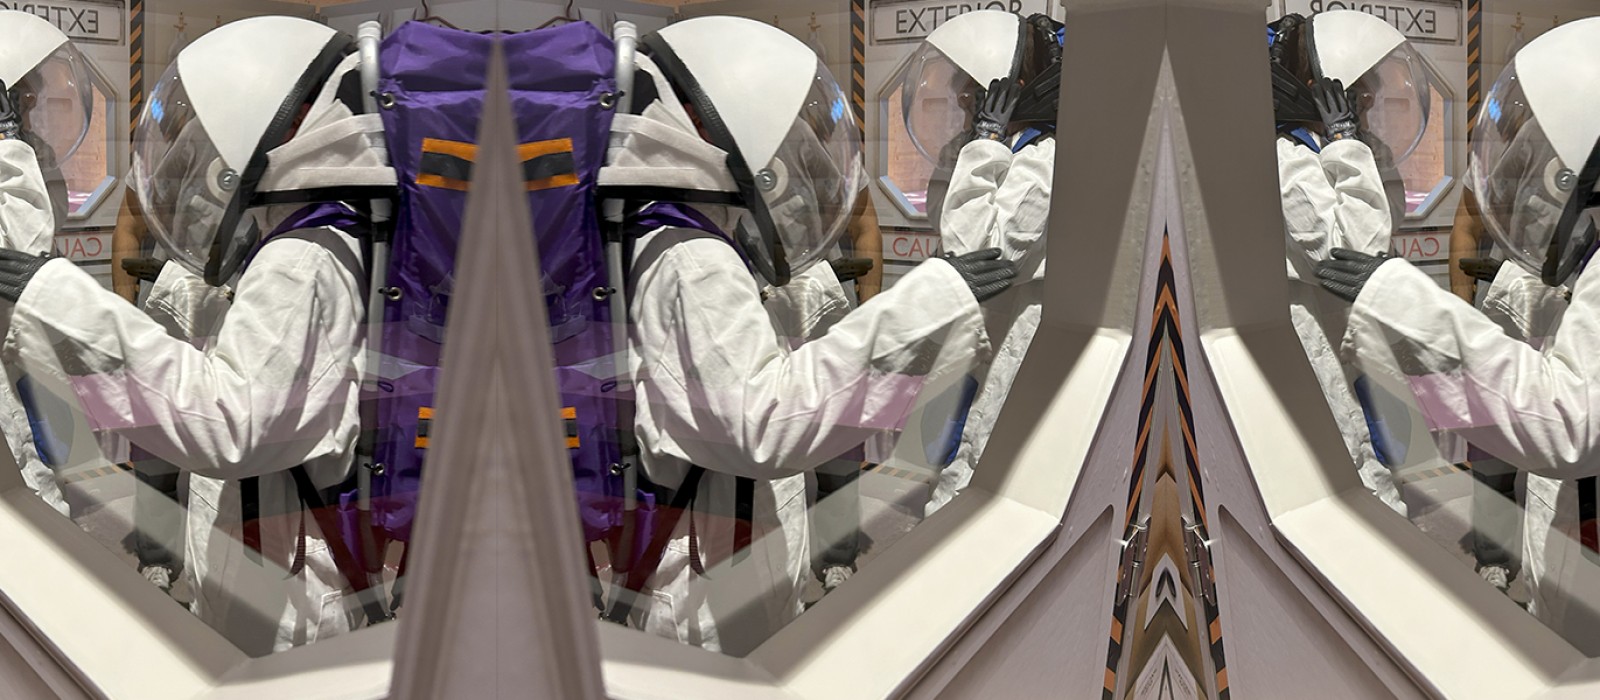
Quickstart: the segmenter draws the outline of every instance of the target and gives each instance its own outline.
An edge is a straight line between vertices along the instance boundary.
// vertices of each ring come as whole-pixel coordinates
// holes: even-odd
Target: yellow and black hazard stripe
[[[917,483],[932,483],[936,477],[930,472],[899,469],[880,464],[864,464],[864,470],[902,480]]]
[[[1124,625],[1132,596],[1116,603],[1113,608],[1109,636],[1107,658],[1101,700],[1114,700],[1117,686],[1117,671],[1123,651],[1123,643]]]
[[[1467,126],[1469,135],[1475,124],[1479,111],[1483,92],[1482,81],[1482,0],[1467,0]]]
[[[1181,314],[1169,236],[1164,234],[1152,314],[1150,338],[1147,345],[1136,441],[1125,510],[1124,532],[1129,532],[1141,510],[1141,498],[1154,424],[1157,380],[1164,356],[1170,359],[1176,385],[1185,468],[1198,535],[1203,540],[1209,540],[1204,482],[1199,463],[1185,346],[1182,337]],[[1135,595],[1129,595],[1114,602],[1110,627],[1102,699],[1113,700],[1117,687],[1117,674],[1123,653],[1125,623]],[[1218,600],[1197,596],[1202,603],[1207,624],[1207,642],[1216,673],[1215,684],[1219,700],[1230,698]]]
[[[569,137],[521,144],[517,150],[527,191],[537,191],[578,185],[582,181],[577,172],[573,142]],[[416,185],[460,191],[469,190],[478,149],[474,143],[428,138],[422,141]]]
[[[865,65],[865,47],[866,15],[865,0],[851,0],[850,46],[851,54],[851,102],[863,142],[866,138],[865,115],[866,86]]]
[[[129,57],[129,139],[131,144],[143,106],[145,94],[144,68],[145,70],[144,52],[145,14],[144,0],[134,0],[130,10]]]
[[[1404,484],[1414,483],[1433,478],[1441,477],[1459,473],[1465,470],[1459,465],[1446,465],[1441,467],[1413,471],[1400,476],[1399,483]]]
[[[79,483],[126,472],[132,471],[132,465],[125,463],[67,473],[60,477],[59,481],[62,486]]]

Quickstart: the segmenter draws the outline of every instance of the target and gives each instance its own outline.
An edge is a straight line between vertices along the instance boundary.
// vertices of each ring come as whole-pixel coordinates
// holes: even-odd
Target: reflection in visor
[[[1469,173],[1485,227],[1508,256],[1536,276],[1542,276],[1560,220],[1576,190],[1578,164],[1564,164],[1528,104],[1513,67],[1496,82],[1485,101],[1485,109],[1474,130],[1472,161]],[[1587,252],[1573,249],[1582,244],[1582,236],[1568,235],[1567,250],[1555,251],[1563,260]],[[1579,218],[1578,227],[1587,225]]]
[[[1430,84],[1426,68],[1410,44],[1402,44],[1375,65],[1347,88],[1360,115],[1363,130],[1378,140],[1392,152],[1395,165],[1405,161],[1421,143],[1428,122],[1430,103]]]
[[[761,192],[762,205],[773,227],[771,239],[780,243],[791,274],[798,273],[824,257],[843,235],[865,177],[857,124],[841,89],[823,64],[819,62],[815,79],[792,128],[765,169],[771,176],[772,188]],[[746,251],[752,255],[770,255],[769,251]]]
[[[172,258],[198,275],[204,274],[219,227],[234,194],[236,176],[225,167],[215,145],[198,119],[174,67],[154,89],[136,131],[133,161],[133,185],[151,232]]]
[[[946,55],[933,46],[925,44],[908,65],[902,98],[909,134],[914,145],[926,160],[937,163],[946,147],[964,136],[978,107],[978,95],[983,88]]]
[[[91,79],[86,60],[74,45],[68,43],[58,49],[12,87],[16,96],[24,130],[43,143],[53,154],[55,162],[60,163],[72,157],[84,142],[88,134],[94,101]]]

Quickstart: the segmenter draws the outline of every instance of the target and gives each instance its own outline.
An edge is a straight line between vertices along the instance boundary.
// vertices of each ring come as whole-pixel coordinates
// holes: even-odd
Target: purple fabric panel
[[[575,432],[581,446],[571,451],[586,534],[597,539],[620,524],[620,479],[610,474],[610,465],[617,460],[615,383],[607,359],[612,350],[607,302],[595,298],[594,289],[607,286],[603,244],[598,224],[595,177],[605,157],[612,112],[601,106],[605,95],[614,91],[612,43],[588,23],[576,23],[554,28],[500,37],[512,76],[512,100],[521,144],[541,144],[541,152],[569,152],[577,184],[543,184],[527,193],[540,258],[540,274],[554,342],[563,406],[576,409]],[[379,410],[383,435],[378,453],[386,471],[374,483],[378,523],[396,539],[408,539],[426,450],[415,447],[419,408],[432,407],[467,195],[463,190],[417,184],[426,140],[475,144],[484,95],[484,81],[495,38],[410,22],[383,42],[381,91],[393,96],[394,107],[383,112],[390,153],[402,186],[388,283],[400,290],[400,299],[386,305],[383,351],[390,359],[389,382]]]

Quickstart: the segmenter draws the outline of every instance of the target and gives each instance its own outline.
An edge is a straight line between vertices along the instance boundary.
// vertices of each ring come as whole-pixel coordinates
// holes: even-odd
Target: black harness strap
[[[756,483],[754,479],[740,477],[736,479],[735,498],[735,526],[733,562],[738,563],[748,557],[753,538],[753,503]]]
[[[262,546],[259,477],[250,477],[240,481],[241,515],[243,530],[243,539],[246,555],[252,562],[258,565],[262,563],[261,550]]]
[[[355,592],[362,605],[370,625],[391,619],[377,596],[382,590],[375,590],[370,582],[366,571],[355,558],[354,551],[347,546],[343,531],[335,513],[327,505],[302,464],[293,468],[290,472],[295,482],[301,501],[312,514],[335,561],[336,567]]]
[[[653,533],[642,558],[628,573],[624,585],[627,590],[637,594],[642,593],[651,575],[655,573],[667,545],[681,517],[691,508],[701,481],[707,471],[702,467],[693,465],[675,493],[663,519]],[[604,615],[604,619],[617,624],[625,624],[633,608],[622,591],[614,591],[609,609]]]

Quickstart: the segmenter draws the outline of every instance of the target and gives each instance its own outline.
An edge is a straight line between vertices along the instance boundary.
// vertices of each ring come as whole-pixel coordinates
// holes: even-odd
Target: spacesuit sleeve
[[[1567,308],[1568,303],[1559,289],[1548,286],[1539,278],[1517,264],[1508,261],[1503,265],[1484,295],[1481,308],[1485,315],[1497,324],[1511,337],[1541,347]]]
[[[1485,451],[1523,469],[1558,480],[1600,474],[1600,356],[1594,349],[1600,326],[1600,274],[1581,277],[1570,311],[1543,352],[1506,334],[1483,314],[1437,285],[1429,276],[1403,261],[1391,261],[1378,269],[1353,307],[1345,348],[1369,377],[1395,379],[1388,384],[1410,392],[1432,431],[1453,431]]]
[[[963,147],[952,177],[941,221],[941,236],[945,251],[964,254],[987,248],[1000,248],[1004,258],[1022,263],[1030,253],[1042,255],[1041,237],[1047,225],[1053,173],[1054,139],[1046,139],[1015,154],[1004,143],[980,138]]]
[[[217,325],[229,307],[227,287],[213,287],[178,263],[169,261],[163,267],[156,281],[152,286],[143,306],[145,313],[162,326],[173,337],[198,346],[205,340],[204,336],[215,333]]]
[[[283,235],[266,244],[239,283],[237,297],[211,348],[206,352],[169,335],[160,325],[65,260],[51,261],[39,271],[16,305],[11,337],[29,373],[51,372],[70,387],[93,430],[113,432],[179,468],[215,478],[236,479],[287,470],[308,460],[348,450],[358,426],[351,418],[357,398],[360,332],[359,258],[338,233],[327,229]]]
[[[1339,246],[1375,255],[1390,248],[1392,224],[1386,192],[1371,151],[1365,144],[1352,139],[1330,142],[1319,154],[1300,144],[1280,138],[1277,142],[1281,195],[1286,228],[1290,239],[1289,260],[1302,280],[1315,280],[1314,263],[1329,259],[1331,250]]]
[[[47,189],[33,150],[23,141],[16,139],[0,139],[0,247],[36,254],[48,252],[52,244],[54,231],[54,219]]]
[[[966,372],[988,346],[978,305],[955,270],[942,260],[928,261],[901,279],[895,286],[847,315],[824,336],[791,350],[775,332],[748,271],[732,247],[719,238],[693,231],[669,230],[655,236],[641,256],[652,261],[635,267],[636,291],[632,307],[638,320],[635,339],[643,360],[636,389],[640,406],[639,431],[646,449],[720,472],[761,479],[772,479],[806,471],[843,454],[883,430],[902,428],[924,385]]]

